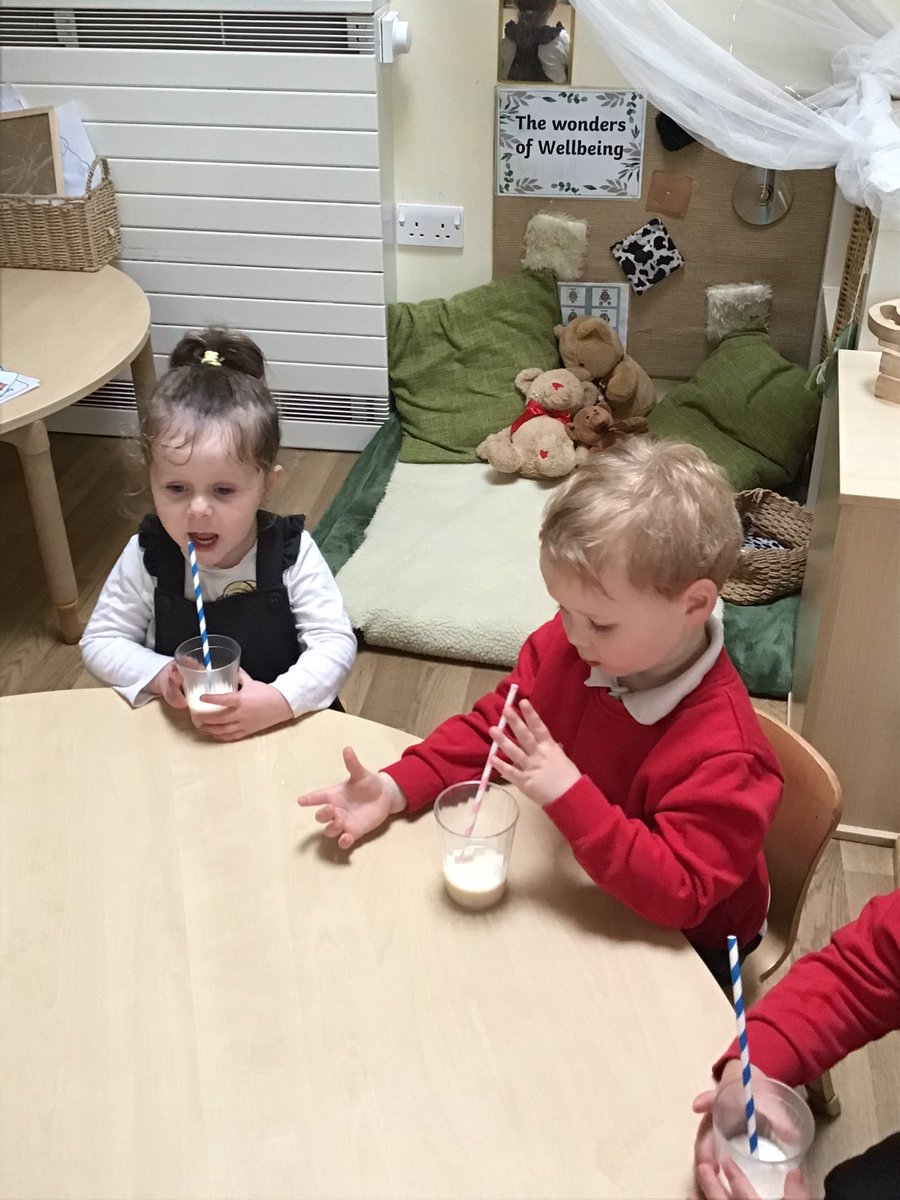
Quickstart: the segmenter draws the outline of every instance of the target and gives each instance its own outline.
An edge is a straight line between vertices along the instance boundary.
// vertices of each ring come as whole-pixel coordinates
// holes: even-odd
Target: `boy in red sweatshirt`
[[[857,919],[837,932],[823,951],[806,955],[793,966],[786,977],[748,1011],[746,1025],[752,1064],[766,1075],[793,1086],[811,1082],[855,1050],[900,1028],[900,889],[869,901]],[[825,1200],[896,1200],[900,1195],[900,1135],[899,1131],[861,1155],[834,1168],[825,1180]],[[703,1093],[694,1100],[694,1110],[704,1114],[695,1144],[695,1165],[698,1185],[709,1200],[727,1196],[751,1198],[756,1194],[740,1180],[727,1193],[716,1178],[717,1159],[709,1114],[718,1090]],[[720,1089],[741,1076],[736,1040],[712,1068]],[[809,1195],[797,1179],[790,1194],[799,1198]]]
[[[723,648],[723,629],[712,611],[743,540],[731,492],[722,474],[700,450],[680,444],[633,439],[610,451],[591,456],[550,500],[540,534],[542,575],[560,613],[528,638],[511,673],[468,714],[452,717],[378,774],[363,768],[350,747],[343,754],[350,777],[340,785],[301,796],[298,803],[319,808],[316,818],[344,849],[394,814],[421,809],[452,783],[478,778],[491,750],[499,773],[545,811],[569,842],[577,860],[595,883],[653,923],[682,930],[717,976],[728,980],[726,937],[734,933],[744,954],[757,945],[766,917],[769,890],[762,843],[782,794],[779,765],[757,722],[746,690]],[[507,708],[508,736],[496,729],[512,683],[519,684],[519,713]]]

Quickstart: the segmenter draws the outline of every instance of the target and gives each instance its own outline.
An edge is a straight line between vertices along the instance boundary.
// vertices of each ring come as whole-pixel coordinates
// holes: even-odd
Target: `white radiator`
[[[30,105],[76,102],[97,153],[108,157],[118,194],[123,240],[120,267],[149,294],[157,372],[185,329],[216,323],[241,328],[258,341],[269,363],[269,382],[279,404],[285,445],[343,449],[361,449],[389,413],[385,306],[393,297],[392,196],[388,77],[380,47],[386,9],[380,0],[262,0],[263,11],[250,11],[253,0],[166,0],[165,6],[96,0],[61,9],[41,0],[0,7],[0,40],[4,79],[18,87]],[[120,434],[134,428],[134,392],[125,374],[48,422],[54,430]]]

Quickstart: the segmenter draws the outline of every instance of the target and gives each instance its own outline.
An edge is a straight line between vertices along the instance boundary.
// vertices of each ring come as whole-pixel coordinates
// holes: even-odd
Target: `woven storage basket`
[[[97,271],[118,255],[121,243],[114,187],[106,158],[95,158],[89,171],[85,195],[44,197],[29,195],[0,196],[0,266],[16,268],[83,271]],[[99,166],[102,180],[95,186],[90,186]]]
[[[722,590],[723,599],[733,604],[744,605],[764,603],[798,591],[803,582],[813,513],[794,502],[768,489],[754,489],[738,493],[735,499],[737,510],[743,521],[748,518],[751,532],[759,536],[777,540],[785,549],[753,548],[742,551],[732,572]]]

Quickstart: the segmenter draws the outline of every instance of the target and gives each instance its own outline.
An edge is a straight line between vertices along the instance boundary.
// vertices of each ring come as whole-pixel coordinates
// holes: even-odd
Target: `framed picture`
[[[501,0],[500,10],[498,81],[522,81],[539,84],[567,84],[570,80],[571,49],[574,26],[574,14],[570,0],[521,0]]]
[[[55,110],[51,107],[19,109],[0,113],[0,195],[28,194],[46,196],[62,193],[64,186],[60,147]]]

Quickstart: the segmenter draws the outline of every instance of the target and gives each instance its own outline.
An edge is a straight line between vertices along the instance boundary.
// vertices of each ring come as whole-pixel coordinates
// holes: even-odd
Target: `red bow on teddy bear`
[[[509,430],[510,436],[525,423],[536,416],[547,416],[560,421],[565,425],[573,419],[570,411],[549,411],[545,408],[535,399],[528,400],[522,413],[511,425]],[[558,382],[554,382],[550,385],[554,391],[562,390],[564,385]]]

